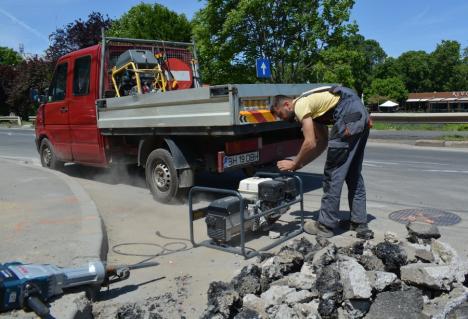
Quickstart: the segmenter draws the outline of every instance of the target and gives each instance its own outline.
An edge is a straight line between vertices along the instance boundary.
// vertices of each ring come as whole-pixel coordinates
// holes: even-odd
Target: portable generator
[[[289,208],[279,208],[284,204],[294,201],[298,195],[298,190],[295,178],[287,176],[281,176],[274,178],[269,178],[253,177],[242,180],[239,185],[238,191],[242,196],[244,204],[243,211],[245,220],[244,225],[245,230],[254,231],[264,230],[277,221]],[[206,209],[206,215],[205,220],[207,227],[208,236],[213,240],[220,243],[227,242],[240,234],[241,222],[241,212],[240,199],[236,196],[228,196],[213,201]],[[266,211],[272,211],[265,215],[256,217]],[[250,219],[245,219],[246,217],[255,217]]]
[[[165,91],[167,82],[166,75],[165,75],[160,62],[151,51],[147,50],[128,50],[121,54],[118,58],[115,65],[112,70],[112,80],[117,97],[138,94],[143,94],[151,92],[155,92],[158,90]]]

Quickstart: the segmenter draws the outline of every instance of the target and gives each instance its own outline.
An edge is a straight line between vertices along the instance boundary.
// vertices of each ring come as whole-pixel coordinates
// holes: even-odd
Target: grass
[[[393,123],[377,122],[373,122],[373,128],[377,130],[418,130],[441,131],[468,131],[468,124],[465,123],[461,124],[403,124]]]

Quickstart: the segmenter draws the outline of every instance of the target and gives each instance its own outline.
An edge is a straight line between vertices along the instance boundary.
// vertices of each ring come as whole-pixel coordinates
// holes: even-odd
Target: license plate
[[[224,156],[223,162],[223,166],[224,168],[228,168],[245,165],[245,164],[254,163],[259,161],[259,151],[254,151],[256,152],[252,152],[240,154],[229,156]]]

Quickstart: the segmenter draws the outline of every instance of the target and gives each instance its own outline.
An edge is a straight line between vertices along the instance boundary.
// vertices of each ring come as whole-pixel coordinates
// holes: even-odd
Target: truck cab
[[[98,87],[100,61],[99,57],[101,48],[99,44],[91,47],[76,51],[61,57],[57,62],[54,73],[48,92],[47,101],[38,108],[36,127],[36,145],[40,155],[42,165],[51,168],[60,168],[66,162],[74,162],[89,165],[104,167],[108,165],[104,147],[105,138],[101,134],[97,126],[95,101],[99,98]]]

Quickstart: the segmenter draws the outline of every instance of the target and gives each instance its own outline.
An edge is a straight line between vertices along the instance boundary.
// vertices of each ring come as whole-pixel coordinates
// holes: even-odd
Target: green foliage
[[[364,88],[370,84],[375,68],[385,60],[386,55],[384,51],[380,46],[377,41],[366,39],[361,35],[357,34],[344,39],[343,44],[333,47],[328,48],[320,53],[320,61],[314,66],[313,70],[318,82],[338,83],[355,88],[358,93],[363,92]]]
[[[402,79],[406,88],[410,92],[418,92],[449,91],[466,90],[468,87],[468,48],[465,48],[462,53],[460,44],[456,41],[447,41],[443,40],[431,54],[424,51],[409,51],[402,54],[396,59],[392,58],[388,58],[382,63],[378,65],[374,68],[373,75],[373,79],[383,79],[399,77]]]
[[[457,65],[461,65],[461,48],[460,44],[456,41],[447,41],[445,40],[440,43],[432,54],[433,60],[432,72],[433,71],[432,77],[436,88],[442,91],[447,91],[452,90],[450,83],[452,82],[451,79],[455,72]]]
[[[150,4],[140,3],[132,8],[120,18],[113,22],[112,26],[107,34],[111,36],[131,38],[146,39],[166,40],[187,42],[191,41],[191,26],[185,15],[176,13],[159,4]]]
[[[356,80],[353,66],[362,65],[364,64],[364,57],[362,53],[356,50],[347,50],[345,46],[339,46],[337,47],[332,47],[320,53],[320,60],[313,68],[313,72],[316,76],[317,82],[332,83],[338,83],[350,87],[355,87]]]
[[[372,73],[372,77],[375,78],[382,78],[380,79],[391,77],[397,77],[401,76],[400,72],[397,65],[398,65],[398,60],[392,57],[387,57],[383,62],[383,63],[376,65]]]
[[[19,64],[22,60],[22,58],[19,53],[18,53],[12,49],[7,47],[0,47],[0,65],[11,65],[11,66]]]
[[[367,102],[373,101],[375,104],[385,102],[383,99],[375,103],[375,97],[384,97],[396,101],[400,102],[407,99],[408,93],[406,88],[402,79],[398,77],[391,77],[393,78],[379,79],[374,79],[369,87],[365,89],[365,95],[367,98]]]
[[[431,75],[432,71],[432,57],[424,51],[409,51],[402,54],[397,60],[396,67],[404,82],[409,92],[425,92],[433,90],[434,86]]]
[[[270,58],[272,65],[272,82],[285,83],[317,81],[317,72],[323,72],[319,67],[312,68],[322,58],[335,59],[336,51],[321,56],[322,51],[339,46],[348,36],[356,33],[357,27],[355,23],[349,23],[350,11],[354,4],[354,0],[320,0],[316,1],[296,0],[208,0],[206,7],[197,13],[193,22],[194,26],[193,32],[199,49],[202,72],[205,82],[212,84],[232,82],[255,82],[255,59],[264,56]],[[318,75],[325,78],[349,79],[349,67],[342,65],[326,75]]]

